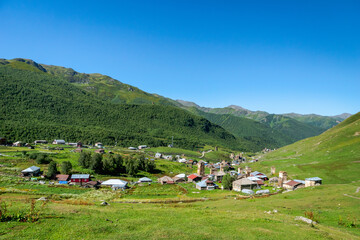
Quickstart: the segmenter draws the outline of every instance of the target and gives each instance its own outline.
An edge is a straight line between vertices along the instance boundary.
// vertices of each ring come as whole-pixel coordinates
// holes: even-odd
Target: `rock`
[[[274,208],[273,213],[277,213],[279,211],[275,209]]]
[[[38,201],[47,201],[47,198],[46,197],[42,197],[38,199],[36,200]]]
[[[104,200],[101,204],[102,206],[106,206],[110,204],[105,201]]]
[[[314,225],[318,223],[310,219],[300,216],[296,216],[295,219],[296,220],[298,221],[302,221],[309,224],[314,224]]]

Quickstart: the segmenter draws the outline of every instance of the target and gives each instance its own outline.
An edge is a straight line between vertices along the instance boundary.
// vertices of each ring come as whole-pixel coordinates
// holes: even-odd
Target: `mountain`
[[[256,150],[259,151],[265,148],[272,148],[270,149],[281,147],[293,142],[294,140],[279,131],[257,121],[250,119],[242,117],[237,117],[230,114],[218,114],[210,113],[202,111],[195,107],[187,109],[191,112],[195,114],[203,117],[207,119],[211,122],[223,127],[225,129],[237,137],[246,139],[257,143],[256,145],[258,146]]]
[[[269,168],[274,165],[279,170],[287,171],[291,173],[291,177],[299,179],[307,177],[317,176],[323,179],[325,183],[349,183],[359,181],[360,163],[360,112],[359,112],[318,136],[305,139],[262,156],[259,165]]]
[[[150,104],[178,106],[179,104],[175,101],[156,94],[151,94],[143,91],[133,86],[121,82],[108,76],[97,73],[90,74],[80,73],[72,69],[59,66],[40,64],[30,59],[16,58],[12,60],[0,59],[0,64],[12,66],[14,68],[39,72],[47,73],[56,77],[59,77],[74,85],[94,94],[103,100],[121,104]]]
[[[327,120],[332,121],[334,125],[325,124],[318,126],[310,121],[304,121],[300,119],[296,119],[294,117],[276,114],[272,114],[262,111],[253,111],[234,105],[223,108],[208,108],[200,107],[194,103],[186,102],[186,105],[182,104],[184,101],[177,100],[177,102],[183,105],[183,108],[202,116],[215,123],[223,127],[236,136],[244,136],[245,132],[243,126],[239,125],[241,120],[224,122],[215,120],[215,118],[210,114],[225,115],[230,115],[239,118],[251,119],[258,122],[266,126],[259,128],[255,128],[260,132],[256,133],[253,131],[254,136],[262,136],[269,139],[270,130],[264,130],[270,128],[273,132],[271,144],[266,145],[268,148],[284,146],[305,138],[315,136],[325,131],[325,130],[337,124],[336,120],[332,118],[326,117],[321,118],[319,121],[323,120],[323,121]],[[197,108],[199,111],[193,111],[191,108]],[[200,111],[208,114],[201,114]]]
[[[159,105],[150,105],[115,104],[110,101],[106,101],[95,94],[87,91],[59,75],[49,73],[44,66],[34,62],[28,63],[16,60],[0,60],[0,134],[11,141],[21,140],[28,142],[38,139],[45,139],[49,140],[60,138],[70,141],[82,141],[86,143],[93,143],[98,140],[106,144],[117,144],[121,146],[126,146],[144,144],[155,146],[163,146],[170,143],[171,136],[174,136],[174,142],[178,147],[193,148],[207,144],[223,146],[230,148],[249,151],[253,149],[245,149],[239,144],[239,140],[222,128],[205,119],[173,106]]]

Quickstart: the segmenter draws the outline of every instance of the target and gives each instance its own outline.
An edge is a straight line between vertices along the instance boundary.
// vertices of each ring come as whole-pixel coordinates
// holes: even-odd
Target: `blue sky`
[[[360,108],[360,1],[213,1],[209,0],[199,1],[174,0],[150,1],[14,1],[0,0],[0,57],[9,59],[17,57],[30,58],[40,63],[70,67],[80,72],[105,74],[146,91],[175,99],[193,101],[202,106],[213,107],[223,107],[233,104],[253,110],[263,110],[272,113],[284,113],[291,112],[333,115],[345,112],[356,113]]]

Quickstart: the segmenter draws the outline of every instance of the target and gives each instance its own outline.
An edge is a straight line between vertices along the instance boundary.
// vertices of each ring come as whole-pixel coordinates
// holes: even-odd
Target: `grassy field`
[[[0,239],[288,239],[289,235],[297,239],[360,239],[359,223],[360,213],[359,200],[343,195],[347,194],[354,195],[359,184],[344,184],[340,185],[332,184],[314,188],[300,189],[296,191],[277,195],[267,198],[240,200],[232,198],[185,203],[161,204],[138,204],[110,202],[110,206],[100,206],[100,202],[71,201],[67,200],[59,201],[51,200],[41,209],[40,220],[34,223],[9,222],[0,224]],[[11,202],[10,211],[29,208],[29,195],[12,194],[8,193],[0,196],[2,201]],[[304,212],[312,212],[319,224],[312,226],[295,220],[295,216],[304,216]],[[37,205],[39,209],[41,205],[38,201]]]
[[[6,204],[8,212],[15,216],[28,213],[31,208],[32,200],[47,196],[48,202],[35,201],[35,210],[40,220],[33,222],[6,221],[0,224],[0,239],[287,239],[291,237],[295,239],[360,239],[360,177],[358,176],[360,160],[359,148],[360,122],[351,118],[343,123],[319,136],[301,141],[268,154],[262,155],[258,163],[249,164],[253,170],[260,170],[269,175],[271,166],[276,166],[277,171],[286,170],[291,178],[303,178],[317,175],[325,180],[322,186],[299,189],[295,191],[276,194],[268,197],[250,198],[233,191],[224,190],[202,191],[196,189],[194,184],[188,183],[173,185],[162,185],[155,183],[148,185],[137,185],[125,191],[112,191],[106,187],[99,190],[85,189],[74,186],[67,187],[42,185],[23,180],[17,176],[20,170],[34,163],[23,157],[22,148],[0,148],[0,153],[8,156],[0,156],[0,187],[1,211]],[[140,172],[137,177],[121,176],[123,180],[134,181],[140,176],[148,176],[154,180],[160,176],[195,172],[195,167],[189,168],[185,164],[164,160],[155,160],[159,174]],[[53,159],[58,162],[67,160],[72,162],[76,171],[84,171],[77,164],[78,154],[72,153],[70,148],[57,152],[37,148],[31,151],[51,151]],[[150,157],[156,152],[174,155],[184,153],[186,157],[198,157],[201,153],[173,148],[147,149],[145,153]],[[208,152],[204,157],[215,161],[227,156],[230,152],[226,150]],[[296,216],[308,217],[319,223],[314,225],[295,220]],[[130,151],[114,148],[115,152],[126,155]],[[114,176],[93,175],[99,179],[107,179]],[[99,205],[104,200],[111,204],[107,206]],[[268,186],[270,192],[276,192],[276,188]]]

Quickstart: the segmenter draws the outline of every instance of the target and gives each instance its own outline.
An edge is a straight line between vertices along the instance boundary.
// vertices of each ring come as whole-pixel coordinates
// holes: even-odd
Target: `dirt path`
[[[347,194],[342,194],[345,196],[353,198],[358,199],[360,200],[360,198],[359,197],[355,197]]]
[[[200,158],[203,158],[204,157],[206,153],[212,152],[214,150],[209,150],[205,152],[205,151],[202,152],[202,156],[198,157]]]

